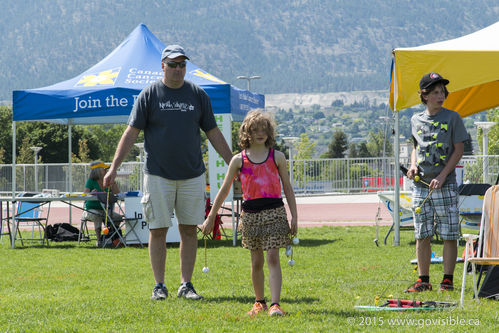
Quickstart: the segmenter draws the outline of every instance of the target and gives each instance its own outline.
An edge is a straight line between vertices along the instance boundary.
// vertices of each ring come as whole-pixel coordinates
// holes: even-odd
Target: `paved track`
[[[377,194],[365,194],[363,195],[340,195],[297,197],[297,204],[300,227],[307,227],[328,225],[341,226],[375,225],[376,217],[379,209],[380,214],[379,216],[381,225],[391,225],[391,217],[387,209],[378,199]],[[65,222],[69,222],[69,208],[61,204],[53,204],[50,213],[50,224]],[[71,208],[72,225],[78,225],[81,217],[82,211],[76,208]],[[224,223],[225,226],[230,227],[230,223]]]

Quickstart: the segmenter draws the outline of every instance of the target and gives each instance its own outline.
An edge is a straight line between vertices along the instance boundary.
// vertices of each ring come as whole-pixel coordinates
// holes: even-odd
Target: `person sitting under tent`
[[[85,209],[82,215],[82,219],[94,222],[96,236],[97,238],[97,246],[101,248],[101,238],[102,224],[105,220],[105,213],[99,201],[89,200],[85,201],[84,208]],[[88,178],[85,184],[84,193],[91,193],[104,192],[103,180],[109,166],[100,160],[90,162],[90,168],[91,170]],[[118,186],[115,182],[112,186],[112,193],[116,194],[120,192]]]

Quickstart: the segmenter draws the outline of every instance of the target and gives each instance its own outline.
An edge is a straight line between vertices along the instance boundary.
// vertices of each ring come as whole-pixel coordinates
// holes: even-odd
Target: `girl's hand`
[[[298,228],[297,224],[297,220],[294,216],[293,218],[292,216],[290,229],[291,235],[295,236],[297,234]]]
[[[201,228],[202,231],[204,235],[208,235],[213,231],[214,225],[214,218],[210,218],[210,216],[208,216],[205,220]]]

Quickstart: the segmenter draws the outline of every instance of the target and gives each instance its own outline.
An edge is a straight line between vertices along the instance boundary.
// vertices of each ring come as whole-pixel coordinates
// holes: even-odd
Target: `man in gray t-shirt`
[[[232,157],[232,153],[215,121],[209,98],[205,91],[197,85],[185,80],[187,55],[180,45],[169,45],[162,52],[161,63],[164,74],[162,80],[153,83],[140,93],[130,115],[127,128],[123,134],[116,151],[113,162],[104,180],[104,186],[108,186],[114,182],[117,170],[134,143],[140,131],[144,131],[144,145],[146,156],[144,174],[144,194],[142,200],[145,219],[149,226],[149,251],[151,266],[156,284],[152,292],[152,300],[163,300],[169,295],[165,285],[166,239],[168,228],[172,226],[171,217],[174,211],[177,218],[180,237],[180,259],[181,283],[176,296],[196,300],[202,298],[195,290],[191,282],[197,252],[197,225],[204,221],[205,166],[202,159],[200,130],[204,131],[207,137],[215,149],[228,164]]]
[[[455,172],[455,168],[464,152],[464,142],[468,136],[461,118],[457,113],[442,107],[448,93],[446,86],[449,82],[437,73],[427,73],[420,81],[420,98],[426,109],[421,113],[414,115],[411,120],[412,134],[414,146],[411,156],[411,166],[407,173],[408,178],[416,180],[413,187],[413,201],[415,234],[419,275],[418,280],[405,292],[420,292],[432,289],[429,274],[431,255],[431,240],[436,230],[444,242],[443,254],[444,264],[444,274],[440,287],[441,291],[453,291],[453,275],[457,254],[457,241],[459,234],[458,198]]]

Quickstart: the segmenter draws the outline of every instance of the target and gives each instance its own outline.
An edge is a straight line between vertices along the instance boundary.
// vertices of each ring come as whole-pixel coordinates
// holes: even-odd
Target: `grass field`
[[[117,249],[96,249],[93,242],[78,246],[76,242],[51,243],[50,247],[30,247],[11,249],[5,236],[0,247],[0,332],[65,332],[282,332],[341,332],[377,330],[411,331],[421,327],[434,332],[496,331],[499,323],[499,301],[482,300],[478,305],[472,300],[471,275],[468,280],[465,307],[442,311],[410,312],[361,312],[354,309],[354,305],[374,305],[375,296],[411,299],[402,291],[417,278],[409,261],[415,257],[415,245],[412,232],[401,232],[401,246],[376,246],[373,241],[375,234],[375,227],[322,227],[300,229],[300,244],[294,247],[296,264],[293,268],[287,265],[287,258],[281,249],[281,263],[283,272],[282,307],[288,314],[281,318],[271,318],[265,315],[252,319],[246,315],[254,300],[250,277],[249,252],[239,246],[234,248],[230,240],[209,241],[207,254],[210,273],[203,274],[204,259],[203,240],[199,242],[198,258],[193,278],[194,286],[205,299],[197,302],[176,298],[176,291],[179,285],[179,256],[178,245],[168,246],[166,283],[171,295],[165,302],[150,301],[153,280],[146,249],[133,247]],[[416,300],[436,300],[459,302],[459,291],[444,293],[433,291],[415,295]],[[431,265],[431,280],[436,290],[442,277],[442,265]],[[463,265],[458,263],[455,277],[456,285],[460,285]],[[435,242],[433,249],[438,255],[442,253],[442,242]],[[383,227],[380,235],[388,230]]]

